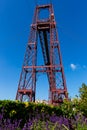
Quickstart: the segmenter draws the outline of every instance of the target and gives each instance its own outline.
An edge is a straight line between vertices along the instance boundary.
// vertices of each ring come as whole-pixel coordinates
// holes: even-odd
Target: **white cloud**
[[[78,65],[76,65],[72,63],[71,62],[70,67],[72,70],[76,70],[77,66]]]
[[[87,69],[87,65],[82,65],[82,66],[78,64],[74,64],[72,63],[71,62],[70,67],[73,71],[77,69],[82,69],[80,70],[84,69]]]

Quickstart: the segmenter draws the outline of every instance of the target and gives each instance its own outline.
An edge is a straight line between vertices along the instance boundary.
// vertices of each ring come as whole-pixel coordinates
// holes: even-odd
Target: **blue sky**
[[[18,84],[22,65],[27,42],[28,42],[28,38],[30,29],[30,25],[32,22],[32,18],[34,11],[35,5],[35,1],[33,0],[32,1],[28,0],[0,0],[0,99],[9,99],[14,100],[15,98]],[[57,25],[59,37],[63,63],[64,67],[65,74],[69,95],[71,98],[78,94],[79,87],[80,87],[83,82],[87,84],[87,0],[53,0],[54,9]],[[43,76],[39,76],[39,79],[37,85],[37,89],[36,98],[39,99],[47,99],[48,95],[48,89],[47,80],[45,79],[45,75]],[[44,85],[41,80],[43,78]]]

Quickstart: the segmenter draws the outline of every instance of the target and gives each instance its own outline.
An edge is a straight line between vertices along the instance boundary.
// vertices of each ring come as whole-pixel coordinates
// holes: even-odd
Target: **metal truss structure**
[[[58,38],[58,33],[57,31],[55,18],[52,4],[47,4],[45,5],[40,5],[36,6],[34,15],[33,22],[31,26],[29,40],[27,46],[21,73],[19,83],[17,92],[16,96],[16,100],[25,101],[27,98],[27,101],[34,102],[35,102],[36,87],[36,83],[37,73],[42,73],[40,74],[46,73],[49,85],[49,101],[51,104],[55,104],[62,103],[64,98],[68,99],[68,95],[67,91],[66,82],[64,75],[64,71],[63,67],[61,54],[60,50],[60,46]],[[42,53],[44,64],[42,65],[38,65],[37,56],[37,52],[39,51],[37,46],[39,41],[40,44]]]

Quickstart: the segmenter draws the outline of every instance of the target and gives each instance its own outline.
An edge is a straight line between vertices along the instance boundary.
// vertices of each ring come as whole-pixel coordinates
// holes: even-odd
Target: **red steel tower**
[[[49,85],[49,99],[50,103],[55,104],[61,103],[62,102],[64,98],[68,99],[68,95],[67,90],[66,83],[62,61],[61,55],[60,48],[57,31],[55,18],[52,4],[47,4],[45,5],[38,5],[36,6],[34,15],[33,22],[30,29],[30,33],[29,40],[27,46],[25,55],[24,60],[23,66],[22,67],[22,71],[20,77],[18,88],[16,96],[16,100],[25,101],[27,98],[27,101],[34,102],[35,102],[36,84],[37,73],[42,73],[40,74],[46,73]],[[37,46],[39,42],[41,49],[44,62],[44,64],[42,65],[38,65],[37,56],[38,48]]]

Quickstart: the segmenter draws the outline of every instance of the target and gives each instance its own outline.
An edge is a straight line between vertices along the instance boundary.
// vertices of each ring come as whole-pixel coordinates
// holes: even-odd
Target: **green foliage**
[[[6,100],[0,101],[0,113],[4,113],[4,119],[11,119],[12,123],[15,119],[17,121],[21,119],[22,119],[20,126],[20,128],[15,129],[17,130],[21,130],[26,122],[30,119],[33,121],[34,121],[31,129],[34,130],[46,130],[46,127],[43,127],[47,125],[46,123],[48,123],[48,129],[51,130],[56,130],[59,126],[58,122],[55,122],[53,125],[53,122],[49,121],[49,117],[47,115],[51,116],[56,115],[61,118],[62,117],[72,120],[72,125],[76,115],[79,113],[79,117],[77,121],[78,121],[76,125],[75,123],[75,128],[73,124],[73,126],[75,130],[87,130],[86,120],[82,122],[85,122],[81,124],[83,116],[82,114],[84,114],[86,116],[87,109],[85,109],[85,105],[86,105],[85,99],[83,95],[85,89],[79,89],[81,90],[81,94],[80,92],[82,98],[81,99],[77,98],[75,98],[71,101],[64,100],[63,104],[58,106],[48,105],[41,103],[35,104],[37,103],[25,102],[23,103],[18,101],[14,101]],[[62,130],[68,130],[67,126],[64,125],[66,124],[62,124]],[[40,120],[38,116],[39,116],[40,114]],[[32,120],[35,119],[36,119],[37,116],[37,120]]]
[[[65,117],[69,117],[70,118],[75,116],[77,112],[75,104],[74,105],[73,101],[70,101],[64,100],[63,104],[61,105],[61,109],[63,113],[63,114]]]
[[[3,100],[4,101],[0,101],[0,111],[1,113],[3,107],[4,114],[4,118],[11,118],[12,120],[16,119],[18,120],[23,119],[23,122],[22,123],[29,119],[29,118],[33,118],[34,117],[38,114],[45,113],[45,115],[49,114],[50,115],[55,114],[55,113],[59,116],[63,114],[61,108],[59,106],[55,107],[51,105],[47,105],[42,103],[37,103],[39,104],[28,102],[24,102],[24,103],[17,101]]]
[[[64,124],[62,126],[66,129],[64,130],[69,130]]]
[[[81,88],[79,89],[80,97],[80,103],[79,106],[81,112],[82,110],[82,112],[86,117],[87,115],[87,85],[83,83]]]
[[[48,122],[39,120],[38,122],[35,121],[31,127],[31,130],[57,130],[58,129],[59,130],[58,125],[59,127],[59,123],[58,122],[54,123],[53,123],[49,121]],[[64,124],[61,126],[62,130],[69,130]],[[47,126],[49,127],[46,127]]]
[[[34,122],[31,129],[34,130],[46,130],[45,126],[47,125],[46,123],[48,123],[48,129],[50,130],[54,130],[57,129],[58,125],[59,125],[58,122],[54,124],[52,124],[54,123],[49,121],[49,117],[46,116],[48,115],[50,116],[55,115],[59,117],[67,117],[67,119],[75,119],[76,114],[77,115],[77,117],[79,112],[79,117],[77,121],[78,121],[75,127],[73,128],[76,130],[87,130],[87,126],[86,122],[87,120],[83,121],[85,123],[82,123],[83,114],[85,116],[87,116],[87,86],[86,84],[82,84],[81,88],[79,90],[79,94],[80,98],[76,97],[75,99],[74,97],[72,101],[70,101],[64,100],[62,105],[55,106],[51,105],[49,105],[42,103],[37,103],[25,102],[23,103],[19,101],[1,100],[0,101],[0,113],[3,113],[3,118],[5,119],[4,121],[9,118],[9,120],[10,118],[12,123],[15,119],[17,121],[21,119],[22,119],[20,126],[20,128],[15,129],[17,130],[21,130],[22,127],[23,129],[23,125],[30,119],[32,120],[37,118],[38,121],[34,120],[36,121]],[[68,130],[67,126],[64,125],[66,124],[62,124],[62,130]],[[39,114],[41,118],[39,120]],[[43,120],[44,119],[46,120]]]
[[[3,107],[4,109],[4,114],[5,118],[11,118],[12,120],[16,119],[20,120],[19,119],[23,118],[23,122],[25,122],[25,121],[29,119],[27,118],[31,118],[35,117],[35,115],[39,113],[39,114],[44,113],[46,114],[44,115],[50,114],[48,115],[56,114],[57,116],[61,116],[70,117],[68,118],[72,117],[78,113],[80,108],[79,109],[80,104],[79,106],[79,100],[77,99],[72,100],[74,101],[70,101],[64,100],[63,104],[59,106],[48,105],[41,103],[35,104],[37,103],[25,102],[24,103],[17,101],[12,101],[6,100],[0,101],[0,112]]]
[[[83,83],[81,88],[79,89],[80,97],[81,99],[87,102],[87,85]]]
[[[86,124],[82,125],[79,123],[76,130],[87,130],[87,125]]]
[[[85,116],[87,116],[87,85],[83,83],[80,89],[79,90],[79,96],[81,97],[76,97],[71,100],[73,101],[70,101],[64,100],[63,104],[61,105],[61,109],[63,113],[63,115],[69,117],[73,117],[79,113],[81,113]]]

